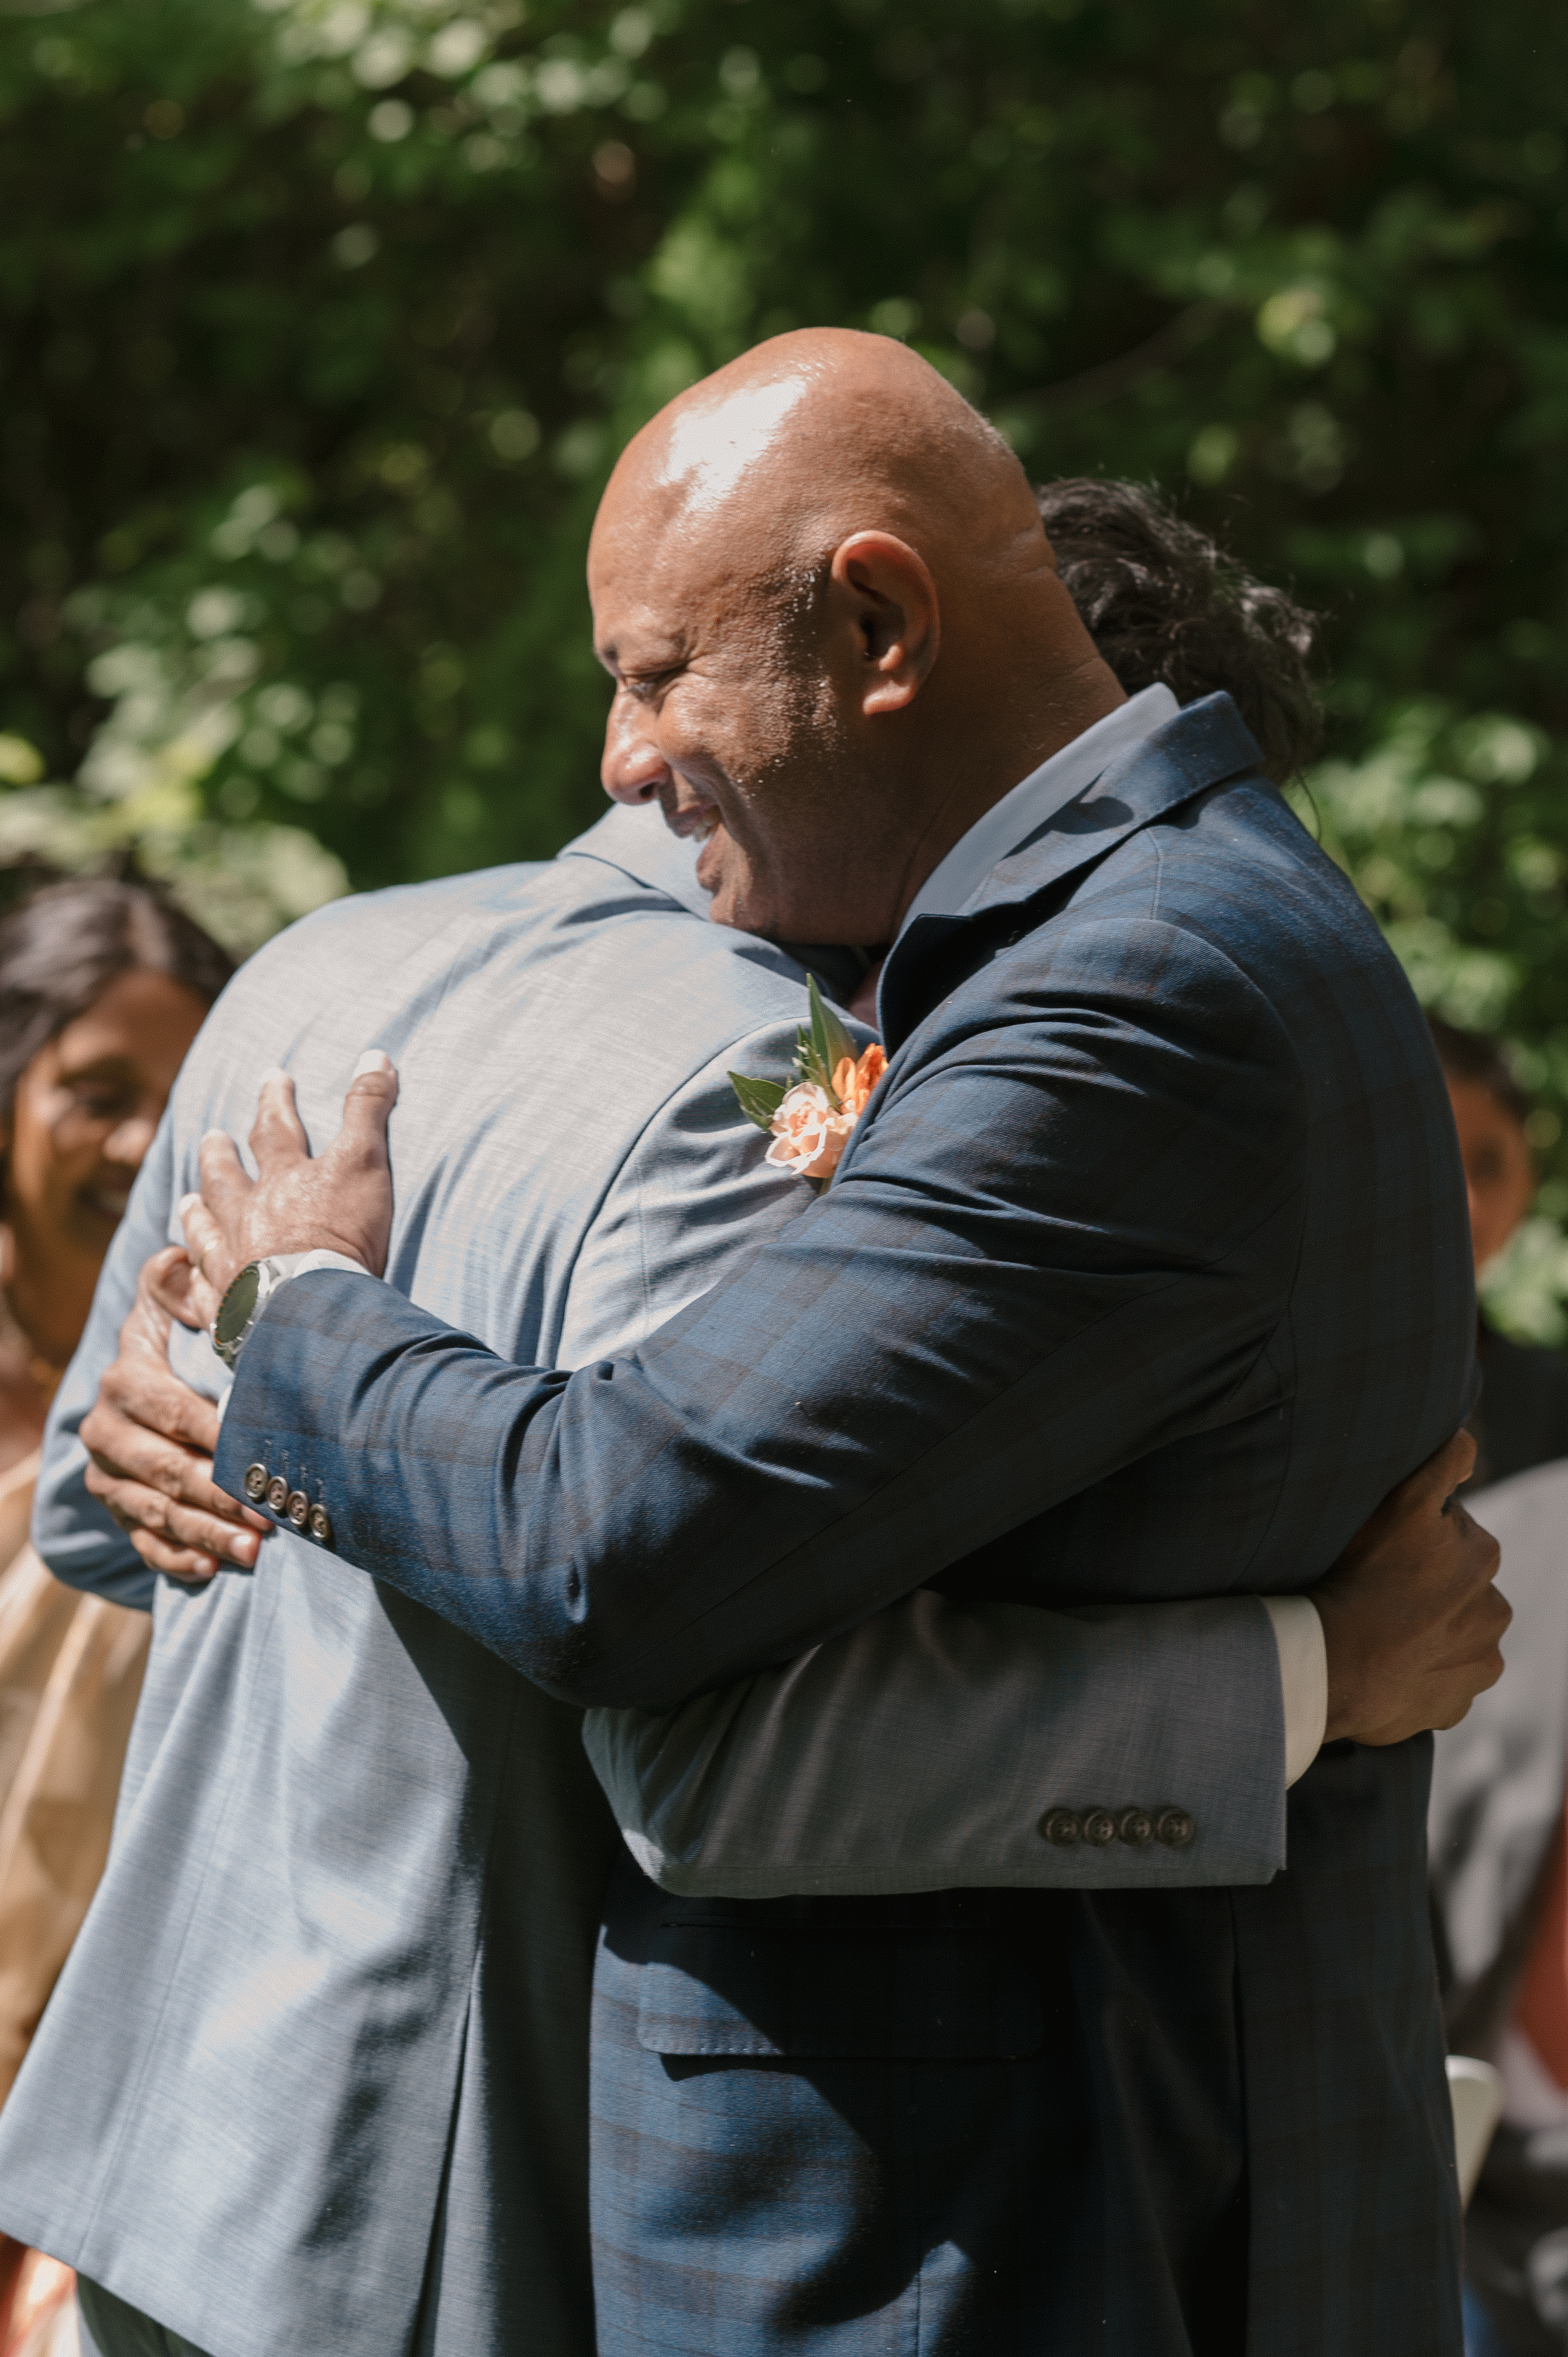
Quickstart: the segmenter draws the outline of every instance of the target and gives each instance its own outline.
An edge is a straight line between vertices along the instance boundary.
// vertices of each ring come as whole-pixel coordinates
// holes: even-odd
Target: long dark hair
[[[210,1006],[235,969],[228,954],[194,921],[154,888],[139,883],[85,877],[52,885],[38,891],[0,921],[0,1125],[9,1125],[18,1082],[35,1057],[124,974],[143,971],[164,974]]]
[[[1316,619],[1283,591],[1254,578],[1214,540],[1186,522],[1154,490],[1124,481],[1074,479],[1038,487],[1036,499],[1064,582],[1101,654],[1129,694],[1162,682],[1185,704],[1219,690],[1230,692],[1262,752],[1266,774],[1282,786],[1309,764],[1322,747],[1322,709],[1311,666]]]

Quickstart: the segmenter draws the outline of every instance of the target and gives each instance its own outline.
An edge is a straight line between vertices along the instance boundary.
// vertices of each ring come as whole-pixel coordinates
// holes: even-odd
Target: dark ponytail
[[[1322,713],[1311,663],[1316,619],[1285,594],[1249,575],[1218,543],[1186,522],[1153,490],[1123,481],[1079,479],[1041,486],[1036,499],[1065,585],[1107,663],[1129,694],[1163,682],[1183,705],[1221,689],[1231,695],[1262,751],[1265,772],[1281,786],[1301,772],[1322,748]]]

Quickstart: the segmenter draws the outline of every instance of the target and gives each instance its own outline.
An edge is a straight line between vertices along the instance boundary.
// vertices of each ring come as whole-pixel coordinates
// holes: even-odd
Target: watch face
[[[214,1340],[220,1351],[230,1348],[242,1340],[255,1313],[260,1282],[260,1268],[252,1263],[240,1272],[225,1292],[214,1323]]]

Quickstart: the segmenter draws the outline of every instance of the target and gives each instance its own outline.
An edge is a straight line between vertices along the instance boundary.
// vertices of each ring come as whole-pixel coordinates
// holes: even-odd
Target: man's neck
[[[1097,722],[1127,702],[1126,694],[1106,664],[1096,655],[1079,670],[1053,677],[1046,693],[1015,716],[996,715],[979,746],[971,729],[964,742],[940,742],[926,754],[928,772],[939,780],[929,819],[911,850],[894,929],[896,933],[923,885],[967,833],[1019,783]]]

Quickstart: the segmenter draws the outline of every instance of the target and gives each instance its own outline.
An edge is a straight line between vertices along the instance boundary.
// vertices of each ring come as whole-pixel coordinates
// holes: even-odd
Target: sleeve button
[[[287,1495],[285,1510],[286,1519],[293,1529],[302,1533],[306,1526],[309,1512],[309,1500],[304,1491],[295,1490]]]
[[[1040,1822],[1040,1831],[1051,1845],[1066,1848],[1074,1846],[1079,1840],[1081,1829],[1079,1818],[1074,1811],[1065,1808],[1056,1808],[1047,1812]]]
[[[280,1515],[285,1512],[289,1493],[287,1480],[282,1474],[273,1476],[267,1484],[265,1493],[265,1502],[274,1515]]]
[[[323,1505],[318,1503],[311,1508],[308,1522],[310,1536],[325,1546],[331,1546],[333,1540],[333,1528],[328,1512]]]
[[[254,1462],[245,1469],[242,1485],[245,1497],[252,1502],[259,1502],[266,1493],[269,1479],[269,1469],[262,1462]]]
[[[1175,1848],[1181,1848],[1190,1845],[1195,1834],[1194,1821],[1188,1812],[1172,1805],[1158,1812],[1155,1825],[1155,1835],[1163,1845]]]
[[[1154,1836],[1155,1829],[1152,1818],[1144,1809],[1134,1806],[1122,1810],[1117,1821],[1117,1834],[1121,1841],[1129,1846],[1140,1848],[1148,1845]]]
[[[1117,1820],[1108,1809],[1095,1806],[1084,1812],[1082,1822],[1082,1834],[1084,1841],[1095,1846],[1107,1846],[1117,1835]]]

